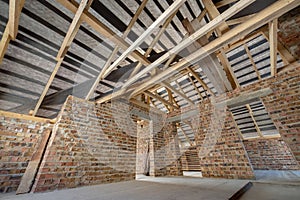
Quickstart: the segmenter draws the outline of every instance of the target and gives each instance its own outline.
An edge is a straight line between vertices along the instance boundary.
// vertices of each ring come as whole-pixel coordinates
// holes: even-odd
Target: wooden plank
[[[120,48],[121,47],[117,44],[103,67],[101,71],[98,75],[88,93],[86,97],[85,96],[85,100],[89,100],[92,96],[98,85],[100,81],[104,79],[113,69],[109,69],[111,70],[109,72],[108,69],[111,63],[115,57]],[[130,32],[131,29],[141,13],[146,5],[148,1],[149,0],[144,0],[137,10],[136,12],[130,21],[122,37],[124,39],[127,37]],[[107,74],[106,76],[104,75]],[[139,63],[141,63],[140,61]]]
[[[57,61],[56,65],[46,84],[36,105],[32,113],[34,117],[37,113],[54,79],[63,61],[65,55],[75,36],[79,29],[81,22],[82,22],[81,17],[85,8],[86,8],[88,1],[89,0],[82,0],[77,10],[68,30],[61,47],[56,57]],[[91,0],[90,3],[92,2]]]
[[[51,85],[54,79],[56,74],[60,67],[63,61],[62,59],[60,60],[56,63],[56,65],[45,86],[43,92],[42,92],[40,97],[32,113],[32,116],[35,116],[36,115],[39,108]]]
[[[224,103],[229,107],[235,107],[241,105],[243,105],[247,102],[249,102],[255,99],[257,99],[268,95],[273,93],[272,89],[270,88],[266,88],[245,94],[240,95],[234,98],[229,99],[222,102],[220,103]]]
[[[227,77],[233,89],[238,88],[236,87],[240,87],[240,85],[237,78],[236,77],[230,63],[229,62],[229,61],[226,55],[224,48],[220,49],[220,54],[223,56],[218,56],[219,59],[223,66]]]
[[[233,120],[233,122],[235,126],[238,131],[238,133],[240,137],[241,141],[242,139],[243,141],[244,137],[240,129],[237,124],[235,118],[234,120],[234,116],[232,112],[230,112],[230,114]]]
[[[38,170],[39,166],[42,161],[43,154],[47,146],[48,141],[51,134],[51,130],[49,129],[47,130],[45,130],[42,135],[41,141],[36,151],[33,155],[26,168],[25,172],[22,177],[21,180],[21,181],[17,189],[16,194],[20,194],[29,193],[31,189]]]
[[[245,22],[231,30],[225,33],[225,34],[206,45],[202,48],[191,54],[172,66],[172,69],[167,69],[146,82],[137,87],[133,93],[138,93],[145,90],[153,85],[158,83],[174,75],[178,71],[183,69],[191,63],[194,63],[201,59],[208,54],[214,52],[228,44],[232,43],[240,38],[245,36],[261,26],[278,17],[290,10],[300,5],[300,1],[294,0],[279,0],[255,15],[254,17]],[[155,66],[155,61],[152,65]]]
[[[128,48],[130,45],[123,39],[101,22],[94,16],[85,9],[82,15],[82,20],[84,21],[90,26],[102,35],[110,40],[116,44],[120,46],[120,48],[124,49],[124,50]],[[59,3],[71,11],[71,12],[76,13],[78,7],[78,3],[77,3],[73,0],[69,1],[61,0],[55,0]],[[133,51],[131,55],[136,59],[144,64],[150,63],[149,62],[142,54],[137,51]]]
[[[249,59],[254,69],[259,80],[260,80],[262,79],[260,74],[256,65],[249,49],[247,45],[246,44],[242,45],[244,46],[244,50],[245,49]]]
[[[255,126],[255,128],[257,132],[260,137],[263,137],[263,134],[262,134],[258,125],[254,117],[253,112],[249,104],[246,104],[246,106],[248,110],[253,122]]]
[[[233,6],[225,11],[220,15],[198,30],[173,48],[147,67],[138,73],[124,84],[123,88],[127,87],[131,84],[135,82],[141,77],[149,72],[166,60],[171,56],[178,53],[185,48],[190,45],[195,41],[206,34],[208,31],[212,30],[218,26],[226,20],[235,14],[255,1],[256,0],[241,0]],[[205,50],[202,47],[201,51]],[[186,65],[188,62],[184,61]],[[177,71],[172,68],[173,70],[171,71]],[[203,53],[201,54],[206,53],[208,52],[202,52]]]
[[[195,77],[197,81],[201,84],[203,88],[207,91],[213,96],[215,96],[215,95],[212,91],[206,84],[198,75],[192,68],[189,67],[187,68],[188,70],[192,75],[193,76]]]
[[[9,44],[10,40],[15,40],[18,32],[18,27],[20,15],[25,2],[25,0],[18,0],[20,1],[14,0],[10,0],[9,11],[9,20],[3,33],[2,36],[0,43],[0,64],[2,63],[4,56]]]
[[[189,99],[185,94],[177,90],[173,87],[167,82],[166,81],[162,81],[161,84],[162,85],[168,88],[175,93],[181,97],[185,100],[191,105],[194,105],[194,102]]]
[[[53,124],[57,121],[55,120],[44,118],[36,117],[28,115],[15,113],[6,111],[1,111],[0,109],[0,116],[3,117],[15,118],[25,120],[34,121],[38,122],[49,123]]]
[[[8,25],[9,27],[9,31],[10,35],[13,40],[16,39],[17,31],[18,33],[19,16],[18,11],[19,13],[19,7],[18,0],[9,0],[9,21]]]
[[[296,60],[292,55],[284,46],[278,39],[277,42],[277,50],[281,57],[285,65],[295,62]],[[263,32],[261,32],[264,37],[270,42],[269,37],[269,33],[267,27],[266,27],[261,31]]]
[[[191,82],[197,92],[200,99],[203,100],[203,98],[201,94],[201,93],[198,88],[194,82],[191,77],[193,75],[188,74],[189,81]]]
[[[118,58],[108,69],[109,70],[114,68],[117,66],[129,55],[150,35],[158,28],[161,23],[169,17],[176,11],[177,11],[186,0],[177,0],[169,6],[151,25],[147,28],[147,30],[142,33]]]
[[[235,25],[242,23],[248,20],[254,16],[256,14],[252,14],[248,15],[241,17],[229,20],[226,21],[226,22],[228,26]]]
[[[203,3],[211,20],[212,20],[219,16],[220,14],[216,7],[212,1],[213,0],[202,0]],[[228,31],[229,29],[228,25],[223,21],[217,28],[223,33],[224,32]]]
[[[8,24],[7,24],[9,27],[9,33],[11,37],[12,40],[15,40],[18,32],[19,20],[21,13],[21,11],[24,5],[25,1],[26,0],[9,0],[9,17]]]
[[[84,10],[88,4],[88,1],[90,0],[82,0],[81,2],[71,23],[68,30],[60,48],[57,55],[57,60],[58,60],[64,57],[68,50],[78,31],[82,22],[82,18],[81,17]],[[92,2],[93,1],[90,1],[90,5]]]
[[[234,3],[239,0],[223,0],[218,2],[214,5],[218,8],[219,8],[229,4]]]
[[[155,37],[150,44],[146,51],[144,55],[146,57],[148,57],[152,51],[154,46],[156,45],[162,35],[165,31],[168,26],[176,14],[177,12],[176,10],[164,23]],[[139,63],[132,72],[129,77],[129,80],[132,77],[139,71],[141,66],[142,66],[142,63]],[[175,54],[174,57],[170,58],[169,60],[170,62],[174,59],[171,59],[176,57],[176,55]],[[167,62],[166,66],[168,64]]]
[[[278,26],[278,22],[277,18],[273,20],[269,23],[269,36],[270,52],[270,56],[271,72],[271,76],[275,76],[277,73],[277,43],[278,39],[277,36]]]
[[[162,103],[171,107],[174,109],[178,109],[180,108],[174,105],[170,102],[166,100],[160,96],[158,95],[156,95],[148,91],[145,91],[144,93],[149,96],[156,99],[157,100],[162,102]]]
[[[8,47],[9,43],[11,39],[9,32],[9,26],[7,25],[2,36],[0,44],[0,62],[1,64],[4,57],[6,51]]]

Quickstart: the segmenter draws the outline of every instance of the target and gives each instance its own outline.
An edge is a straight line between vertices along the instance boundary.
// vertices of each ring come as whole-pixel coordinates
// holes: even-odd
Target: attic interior
[[[300,0],[81,0],[0,0],[0,195],[8,199],[158,199],[298,199],[300,180],[300,83]]]

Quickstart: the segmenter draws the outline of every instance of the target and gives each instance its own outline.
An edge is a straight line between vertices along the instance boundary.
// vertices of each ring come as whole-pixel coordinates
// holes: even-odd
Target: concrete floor
[[[135,181],[117,183],[100,185],[76,188],[43,193],[16,195],[12,193],[0,196],[0,200],[75,200],[158,200],[199,200],[203,199],[208,200],[222,200],[227,199],[231,196],[248,182],[247,180],[212,179],[206,178],[184,177],[168,177],[154,178],[141,176]],[[300,171],[256,171],[257,179],[254,183],[253,187],[244,194],[241,199],[245,200],[260,199],[271,199],[276,200],[283,199],[296,200],[300,199]]]

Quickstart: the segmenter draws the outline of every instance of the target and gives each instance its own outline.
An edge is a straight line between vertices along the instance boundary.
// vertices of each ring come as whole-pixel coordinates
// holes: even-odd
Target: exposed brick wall
[[[300,164],[300,119],[299,110],[300,100],[299,102],[300,94],[300,89],[299,85],[300,79],[300,65],[299,63],[291,65],[283,71],[278,74],[274,77],[271,77],[257,82],[239,89],[229,92],[224,95],[219,97],[219,100],[232,98],[238,96],[242,94],[247,94],[254,91],[261,89],[270,87],[272,89],[273,93],[267,96],[261,98],[269,115],[280,134],[282,138],[291,149],[292,152],[296,158],[296,159]]]
[[[213,103],[209,101],[205,101],[200,104],[199,108],[200,112],[198,118],[192,118],[191,121],[195,135],[195,140],[197,147],[200,163],[201,170],[203,177],[235,178],[244,179],[250,179],[254,177],[253,171],[246,152],[233,121],[233,117],[225,106],[217,106]]]
[[[137,132],[137,154],[136,169],[136,173],[140,175],[141,174],[142,174],[146,175],[148,171],[150,174],[150,171],[148,170],[150,167],[150,138],[151,134],[150,125],[148,121],[146,119],[145,121],[139,122],[138,121]]]
[[[153,164],[150,169],[150,175],[155,176],[178,176],[182,175],[179,144],[177,132],[177,128],[175,123],[166,123],[162,129],[155,133],[153,135],[150,140],[151,153],[153,153]],[[155,123],[153,126],[156,127]]]
[[[16,191],[27,166],[33,155],[40,143],[42,134],[46,131],[50,131],[52,129],[52,125],[49,123],[40,122],[22,119],[0,116],[0,193],[7,192]]]
[[[300,8],[298,5],[298,7],[292,10],[279,18],[278,30],[279,30],[278,34],[278,38],[291,53],[295,58],[299,60],[300,58]]]
[[[252,165],[254,169],[259,170],[299,170],[299,166],[293,155],[290,151],[290,149],[282,139],[278,138],[272,139],[260,139],[250,140],[244,141],[244,144],[249,156]]]
[[[135,121],[131,120],[128,114],[131,108],[122,103],[116,103],[96,104],[73,97],[69,97],[65,104],[59,120],[56,124],[46,152],[33,189],[34,192],[58,189],[76,187],[80,186],[131,180],[135,178],[136,148],[136,129],[137,125]]]

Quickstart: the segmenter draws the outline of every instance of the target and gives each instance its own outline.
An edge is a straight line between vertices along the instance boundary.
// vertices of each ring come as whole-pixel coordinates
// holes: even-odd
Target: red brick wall
[[[203,177],[235,178],[244,179],[250,179],[254,177],[253,171],[247,155],[234,123],[232,116],[225,106],[218,107],[213,103],[209,101],[203,101],[199,107],[199,119],[195,118],[191,119],[191,123],[195,133],[195,139],[200,160],[200,166]]]
[[[270,87],[272,89],[273,93],[267,96],[261,98],[270,117],[274,123],[282,138],[289,147],[296,158],[297,161],[300,162],[300,128],[299,124],[300,120],[299,110],[300,100],[299,102],[300,94],[300,89],[299,85],[300,79],[300,63],[291,65],[283,71],[278,74],[274,77],[267,78],[258,82],[233,91],[229,92],[225,95],[219,97],[220,100],[235,97],[242,94],[246,94],[261,89]]]
[[[272,139],[260,139],[250,140],[244,141],[244,144],[249,156],[252,165],[254,169],[261,170],[300,170],[298,163],[295,159],[293,155],[290,151],[290,149],[282,139],[278,138]]]
[[[152,164],[152,169],[150,169],[150,175],[155,176],[178,176],[182,175],[180,156],[180,152],[177,132],[177,128],[175,123],[166,123],[163,128],[156,133],[154,133],[150,141],[151,149],[153,153],[154,167]]]
[[[7,192],[16,191],[28,164],[39,145],[42,137],[41,137],[44,132],[52,129],[52,125],[50,123],[38,122],[29,120],[0,116],[0,193]]]
[[[295,58],[299,60],[300,58],[300,8],[298,5],[298,7],[292,10],[279,18],[278,31],[279,29],[278,36],[279,40],[281,41],[284,46],[288,49]]]
[[[116,103],[96,104],[73,97],[69,97],[65,104],[59,120],[56,124],[46,152],[45,158],[42,163],[33,190],[34,192],[58,189],[76,187],[80,186],[131,180],[135,179],[136,145],[136,122],[130,119],[129,113],[130,107],[122,103]]]
[[[145,170],[145,164],[147,161],[147,154],[149,155],[148,159],[150,159],[149,163],[150,167],[149,174],[151,176],[178,176],[182,175],[181,166],[179,145],[178,141],[177,130],[175,124],[170,123],[164,124],[160,131],[159,129],[155,130],[154,126],[158,127],[158,125],[152,122],[144,121],[138,125],[137,151],[137,174],[143,174]]]

